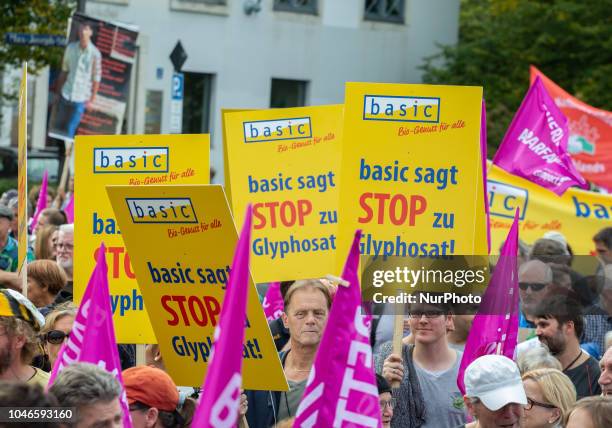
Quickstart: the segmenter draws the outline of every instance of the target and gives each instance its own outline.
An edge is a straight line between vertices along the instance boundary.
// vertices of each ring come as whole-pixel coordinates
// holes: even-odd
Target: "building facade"
[[[179,41],[187,57],[181,70],[184,74],[184,96],[181,121],[183,133],[211,133],[211,165],[216,171],[215,182],[223,182],[221,108],[258,109],[262,108],[341,103],[344,98],[344,83],[350,81],[420,83],[423,58],[439,52],[438,44],[453,44],[457,42],[460,0],[86,0],[86,14],[104,20],[123,22],[139,27],[137,63],[133,71],[125,128],[128,133],[168,133],[176,129],[176,113],[172,105],[172,79],[174,68],[169,57]],[[33,146],[44,144],[44,109],[34,107],[32,141]]]

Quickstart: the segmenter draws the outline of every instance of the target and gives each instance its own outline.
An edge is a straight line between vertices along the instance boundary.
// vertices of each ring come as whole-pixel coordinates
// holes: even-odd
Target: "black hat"
[[[387,392],[391,393],[392,391],[390,386],[386,379],[382,376],[376,373],[377,385],[379,395]]]

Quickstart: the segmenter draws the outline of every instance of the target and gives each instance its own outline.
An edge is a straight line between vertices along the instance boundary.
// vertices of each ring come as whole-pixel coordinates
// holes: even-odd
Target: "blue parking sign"
[[[184,84],[184,75],[181,73],[173,73],[172,80],[172,94],[171,96],[173,100],[181,101],[183,100]]]

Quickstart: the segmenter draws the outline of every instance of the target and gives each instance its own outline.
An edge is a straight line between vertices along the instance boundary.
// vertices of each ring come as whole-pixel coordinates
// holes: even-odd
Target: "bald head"
[[[520,266],[519,273],[519,282],[529,282],[551,284],[553,280],[553,274],[552,270],[549,265],[539,260],[530,260]]]

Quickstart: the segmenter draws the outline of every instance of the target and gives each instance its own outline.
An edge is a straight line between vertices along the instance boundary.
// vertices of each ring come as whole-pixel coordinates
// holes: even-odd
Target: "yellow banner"
[[[575,255],[595,255],[592,237],[600,230],[612,224],[612,196],[571,188],[560,197],[545,189],[526,180],[507,173],[491,164],[488,174],[488,191],[492,245],[492,252],[498,254],[512,222],[516,208],[520,208],[520,217],[519,238],[529,244],[542,237],[546,232],[555,231],[564,234]]]
[[[114,135],[110,136],[76,136],[75,166],[77,178],[75,192],[75,216],[74,291],[76,301],[80,301],[96,261],[95,254],[102,240],[106,245],[110,292],[117,339],[119,343],[156,343],[155,338],[118,225],[105,189],[106,185],[120,185],[143,186],[159,184],[209,184],[209,135]]]
[[[25,294],[27,291],[27,260],[28,240],[27,225],[28,221],[27,216],[27,63],[24,62],[19,93],[18,128],[18,232],[18,271],[22,278],[22,288]]]
[[[482,88],[476,87],[354,83],[346,84],[340,205],[339,256],[346,253],[355,229],[364,229],[360,252],[370,255],[416,256],[462,254],[486,255],[486,223],[484,215],[484,192],[480,154],[480,132]]]
[[[242,224],[247,204],[253,204],[252,271],[256,282],[282,281],[318,277],[334,272],[335,263],[339,174],[343,105],[322,106],[236,112],[225,114],[225,127],[233,214],[237,224]]]
[[[215,330],[223,302],[228,277],[238,236],[221,186],[151,186],[147,187],[109,186],[107,190],[133,261],[133,265],[155,330],[167,370],[178,385],[199,386],[206,373]],[[243,352],[244,362],[243,371],[244,389],[287,390],[285,378],[254,284],[250,281],[247,308],[247,322]]]

